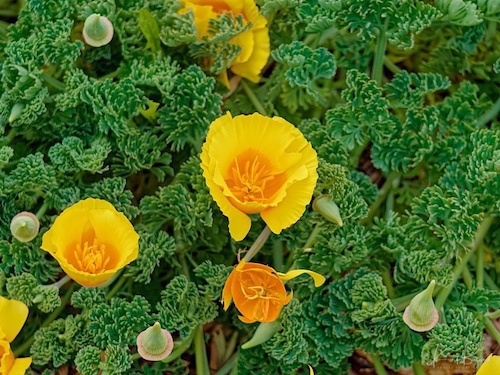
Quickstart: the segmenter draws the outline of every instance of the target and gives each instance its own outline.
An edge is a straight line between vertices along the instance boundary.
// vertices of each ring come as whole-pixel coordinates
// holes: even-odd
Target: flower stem
[[[488,273],[484,273],[484,278],[487,285],[491,290],[500,291],[500,289],[496,284],[495,282]]]
[[[382,279],[384,284],[386,287],[388,295],[390,299],[394,298],[395,294],[394,286],[393,286],[391,274],[389,269],[385,269],[385,270],[381,272]]]
[[[387,37],[386,32],[388,27],[389,21],[388,15],[383,25],[380,29],[380,33],[378,38],[374,56],[372,71],[372,79],[376,81],[380,87],[382,83],[383,73],[383,69],[386,51],[387,45]]]
[[[389,193],[395,184],[399,183],[399,177],[397,173],[390,173],[382,187],[379,191],[376,199],[374,203],[370,207],[369,211],[366,217],[362,221],[363,224],[368,224],[372,222],[373,218],[377,213],[379,209],[382,204],[386,199]]]
[[[219,369],[216,373],[215,375],[227,375],[238,361],[238,352],[234,352],[229,358]]]
[[[205,375],[210,375],[210,370],[207,358],[204,338],[203,327],[204,326],[200,325],[195,329],[194,344],[195,350],[196,374]]]
[[[477,288],[484,288],[484,248],[480,246],[477,251],[476,268],[476,284]]]
[[[484,127],[487,123],[494,119],[500,111],[500,98],[499,98],[488,111],[486,111],[483,115],[479,117],[476,124],[476,128],[480,129],[480,128]]]
[[[485,316],[491,319],[496,319],[500,318],[500,309],[486,314],[485,315]]]
[[[377,375],[387,375],[387,373],[385,369],[385,367],[377,354],[373,353],[370,354],[370,355]]]
[[[465,266],[462,273],[462,277],[465,284],[468,290],[471,290],[473,286],[473,282],[471,273],[467,265],[465,265]]]
[[[485,316],[483,319],[483,322],[487,330],[497,343],[500,343],[500,333],[496,327],[491,320],[491,319]]]
[[[241,80],[241,87],[242,85],[244,91],[247,96],[259,113],[265,116],[267,116],[267,112],[262,104],[258,98],[252,90],[248,85],[245,80]]]
[[[48,74],[46,73],[42,73],[42,77],[45,82],[53,87],[59,91],[64,91],[66,87],[65,84]]]
[[[59,289],[64,285],[71,280],[71,277],[69,275],[65,275],[65,276],[61,278],[61,279],[51,285],[57,287]]]
[[[109,300],[117,293],[118,293],[127,279],[123,274],[121,274],[117,282],[115,283],[113,287],[108,293],[106,297],[107,300]]]
[[[421,363],[422,362],[415,361],[413,364],[413,371],[414,375],[426,375],[426,373],[425,369]]]
[[[48,205],[45,201],[37,212],[36,215],[39,220],[41,220],[41,219],[45,213],[48,209]]]
[[[184,339],[180,341],[175,341],[174,344],[174,349],[172,352],[166,359],[162,360],[162,362],[167,363],[171,362],[180,357],[185,351],[189,349],[196,333],[196,329],[194,329],[187,338]]]
[[[243,259],[245,262],[249,262],[258,252],[262,247],[269,237],[271,233],[271,231],[268,226],[266,226],[248,251]]]
[[[452,281],[449,285],[442,289],[437,296],[436,300],[435,305],[438,311],[442,308],[446,300],[453,289],[459,278],[462,274],[471,256],[474,252],[481,244],[490,227],[493,222],[493,216],[491,215],[486,217],[480,225],[477,231],[475,240],[471,247],[471,249],[465,254],[462,257],[455,265],[453,272]]]

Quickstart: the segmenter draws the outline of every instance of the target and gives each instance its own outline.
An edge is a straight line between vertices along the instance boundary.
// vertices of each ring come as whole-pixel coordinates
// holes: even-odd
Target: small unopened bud
[[[8,122],[11,123],[20,117],[22,112],[25,107],[25,104],[19,103],[15,103],[17,104],[14,104],[11,110],[10,116],[9,117]]]
[[[91,14],[85,21],[83,31],[83,36],[86,43],[91,46],[95,47],[99,47],[103,46],[107,44],[112,40],[114,31],[113,26],[109,19],[103,16],[96,14]]]
[[[432,280],[427,288],[412,299],[409,305],[405,310],[403,317],[404,322],[413,330],[419,332],[423,332],[431,330],[437,323],[439,318],[437,309],[435,307],[432,297],[436,281]]]
[[[335,202],[334,202],[328,197],[324,195],[319,195],[313,202],[312,206],[314,211],[319,213],[327,220],[331,222],[335,223],[340,226],[343,226],[343,222],[340,214],[339,209]]]
[[[11,232],[14,238],[15,238],[21,242],[29,242],[34,239],[37,235],[39,231],[40,224],[38,218],[33,214],[29,212],[22,212],[13,217],[11,222],[10,227]]]
[[[281,324],[276,321],[266,323],[260,323],[255,332],[252,338],[241,346],[242,349],[248,349],[260,345],[268,340],[281,328]]]
[[[161,328],[160,323],[156,322],[155,324],[139,334],[137,338],[137,349],[140,356],[145,359],[151,361],[159,361],[167,358],[173,349],[174,343],[172,336],[167,330]]]

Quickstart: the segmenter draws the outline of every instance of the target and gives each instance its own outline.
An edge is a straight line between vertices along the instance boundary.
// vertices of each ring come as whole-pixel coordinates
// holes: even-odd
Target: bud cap
[[[170,333],[166,330],[161,328],[160,323],[156,322],[155,324],[139,334],[137,338],[137,349],[140,356],[145,359],[151,361],[159,361],[168,357],[172,351],[174,346],[174,342]]]
[[[96,14],[91,14],[85,21],[83,31],[83,36],[86,43],[91,46],[95,47],[99,47],[103,46],[107,44],[112,40],[114,32],[113,26],[109,19],[103,16]]]
[[[436,281],[432,280],[427,288],[412,299],[409,305],[405,310],[403,317],[404,322],[413,330],[419,332],[423,332],[431,330],[437,323],[439,318],[437,309],[435,307],[432,297]]]
[[[21,242],[29,242],[34,239],[37,235],[39,231],[40,225],[37,216],[32,213],[24,211],[20,213],[13,217],[10,225],[10,229],[13,236],[15,238]]]

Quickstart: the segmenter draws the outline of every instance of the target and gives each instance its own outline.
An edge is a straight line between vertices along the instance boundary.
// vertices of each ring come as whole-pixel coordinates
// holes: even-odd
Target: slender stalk
[[[312,248],[317,236],[320,232],[321,231],[321,227],[320,225],[316,225],[309,236],[305,244],[304,245],[304,249],[306,250]]]
[[[426,375],[426,373],[425,369],[421,363],[416,361],[413,364],[413,371],[414,375]]]
[[[496,284],[495,282],[488,273],[484,273],[484,277],[486,284],[488,287],[489,288],[496,291],[500,291],[500,289]]]
[[[131,355],[131,360],[134,361],[141,358],[140,354],[138,353],[134,353],[136,354]]]
[[[468,290],[471,290],[473,286],[473,281],[471,273],[467,265],[466,264],[462,273],[462,278]]]
[[[232,369],[237,362],[238,360],[238,352],[234,352],[229,358],[219,369],[216,373],[215,375],[227,375]]]
[[[187,338],[184,339],[180,341],[175,341],[174,344],[174,348],[172,352],[166,359],[162,360],[162,362],[167,363],[171,362],[178,358],[185,352],[189,349],[194,338],[196,331],[196,329],[194,329]]]
[[[487,123],[494,119],[500,111],[500,96],[491,108],[478,118],[476,125],[476,128],[480,128],[484,127]]]
[[[388,56],[385,56],[384,61],[385,66],[393,73],[396,74],[402,71],[402,69],[397,66]]]
[[[382,204],[386,199],[389,193],[394,186],[394,184],[398,181],[399,175],[393,172],[394,173],[390,173],[382,187],[379,191],[375,202],[371,205],[368,213],[366,217],[362,221],[363,224],[368,224],[372,222],[373,218],[377,213],[379,209]]]
[[[110,300],[115,294],[119,292],[123,285],[127,280],[127,277],[120,275],[119,279],[118,280],[114,285],[113,287],[108,293],[106,297],[107,300]]]
[[[391,274],[389,269],[385,269],[382,273],[381,271],[381,276],[384,284],[386,287],[388,295],[390,299],[394,298],[395,294],[394,286],[393,286]]]
[[[195,351],[196,374],[203,375],[210,375],[210,370],[206,353],[206,349],[205,345],[203,329],[202,325],[199,325],[195,330],[195,335],[194,339]]]
[[[487,330],[497,343],[500,343],[500,333],[496,327],[493,323],[490,318],[486,317],[484,317],[483,320],[483,322]]]
[[[262,247],[269,237],[271,233],[271,231],[268,226],[266,226],[251,247],[244,257],[243,259],[245,262],[249,262],[258,252]]]
[[[71,280],[71,277],[69,275],[65,275],[65,276],[61,278],[61,279],[51,285],[57,287],[59,289],[64,285]]]
[[[39,220],[43,217],[45,213],[48,209],[48,205],[45,201],[37,212],[36,215]]]
[[[386,51],[387,45],[387,37],[386,33],[389,22],[389,18],[388,15],[383,25],[380,29],[380,32],[375,50],[373,65],[372,70],[372,79],[376,81],[379,86],[383,85],[382,84],[383,74],[383,69]]]
[[[477,288],[484,288],[484,248],[480,246],[477,250],[476,269],[476,282]]]
[[[485,316],[491,319],[496,319],[500,318],[500,309],[489,313],[486,313]]]
[[[45,82],[50,85],[56,89],[60,91],[64,91],[66,87],[65,84],[48,74],[46,73],[42,73],[42,77]]]
[[[391,301],[395,308],[398,312],[405,310],[405,309],[409,304],[413,298],[414,297],[421,292],[415,292],[413,293],[392,299],[391,300]]]
[[[474,252],[481,244],[490,227],[493,222],[493,216],[490,215],[486,217],[480,225],[476,234],[476,237],[468,253],[463,255],[463,256],[455,265],[453,272],[452,281],[449,285],[444,288],[440,290],[435,302],[435,305],[438,311],[442,308],[446,300],[453,289],[459,278],[462,274],[471,256]]]
[[[260,114],[267,116],[267,112],[262,104],[258,98],[252,90],[248,85],[245,80],[241,80],[241,86],[242,86],[245,93],[254,106]]]
[[[377,354],[373,353],[370,353],[371,359],[372,357],[372,362],[373,364],[377,375],[387,375],[387,373],[385,367]]]

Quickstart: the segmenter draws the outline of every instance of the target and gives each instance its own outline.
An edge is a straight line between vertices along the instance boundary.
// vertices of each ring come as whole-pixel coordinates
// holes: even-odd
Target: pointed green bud
[[[37,235],[39,231],[40,224],[38,218],[33,214],[29,212],[22,212],[13,217],[11,222],[10,227],[11,232],[14,238],[15,238],[21,242],[29,242],[34,239]]]
[[[252,338],[241,346],[242,349],[248,349],[260,345],[268,340],[281,328],[281,324],[276,321],[266,323],[260,323],[255,332]]]
[[[91,14],[85,21],[83,31],[83,36],[86,43],[91,46],[95,47],[99,47],[103,46],[107,44],[112,40],[114,31],[112,23],[106,17],[95,14]]]
[[[137,349],[140,356],[145,359],[151,361],[159,361],[168,357],[173,350],[174,342],[170,333],[166,330],[161,328],[160,323],[156,322],[155,324],[139,334],[137,338]]]
[[[11,110],[10,116],[9,117],[8,122],[11,123],[20,117],[22,112],[25,107],[25,104],[19,103],[15,103],[17,104],[14,104]]]
[[[432,298],[435,285],[435,281],[433,279],[427,288],[412,299],[409,305],[405,310],[403,317],[404,322],[413,330],[419,332],[423,332],[431,330],[437,323],[439,318],[437,309],[436,309]]]
[[[312,206],[314,211],[318,212],[327,220],[331,222],[335,223],[340,226],[343,226],[343,222],[340,214],[339,209],[335,202],[332,201],[329,197],[324,195],[319,195],[313,202]]]

